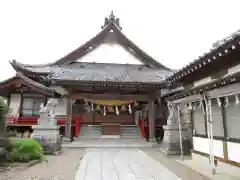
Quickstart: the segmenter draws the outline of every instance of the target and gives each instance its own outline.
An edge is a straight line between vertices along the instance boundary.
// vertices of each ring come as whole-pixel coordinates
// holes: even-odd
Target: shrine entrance
[[[139,138],[145,138],[144,129],[144,121],[149,120],[154,122],[146,124],[147,128],[151,128],[150,132],[152,137],[154,138],[155,134],[154,102],[149,95],[142,95],[144,94],[136,95],[111,93],[101,94],[73,93],[69,98],[70,101],[81,101],[81,105],[84,109],[84,113],[82,113],[80,122],[79,127],[79,132],[78,134],[82,135],[81,128],[82,127],[90,126],[94,131],[101,128],[101,136],[120,136],[122,132],[126,138],[126,135],[132,133],[133,136],[137,136],[135,135],[138,134]],[[76,117],[76,114],[72,113],[72,117]],[[95,129],[92,127],[96,127]]]

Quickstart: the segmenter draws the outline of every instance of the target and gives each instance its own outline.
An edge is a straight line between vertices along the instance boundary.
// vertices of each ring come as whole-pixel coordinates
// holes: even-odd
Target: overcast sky
[[[39,64],[53,62],[80,46],[94,36],[100,31],[106,17],[114,10],[115,15],[119,18],[123,33],[137,45],[153,57],[170,68],[180,68],[209,50],[214,42],[227,36],[240,28],[239,11],[240,4],[239,0],[152,0],[50,0],[0,0],[0,69],[1,73],[0,80],[3,80],[14,75],[15,73],[8,61],[14,59],[22,63],[35,64]]]

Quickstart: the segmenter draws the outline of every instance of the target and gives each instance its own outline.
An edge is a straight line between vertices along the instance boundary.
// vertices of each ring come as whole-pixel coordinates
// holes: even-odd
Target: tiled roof
[[[191,76],[200,69],[204,68],[210,64],[214,63],[215,62],[220,58],[225,56],[232,52],[237,50],[238,48],[239,50],[240,40],[240,30],[237,31],[226,38],[225,38],[222,40],[216,42],[213,47],[209,52],[205,53],[192,62],[180,69],[166,79],[171,83],[176,82],[180,82],[187,76]]]
[[[20,73],[17,73],[17,75],[4,81],[0,82],[0,89],[3,88],[1,89],[7,88],[13,84],[15,82],[12,82],[18,79],[21,80],[21,83],[37,91],[49,96],[60,95],[59,93],[58,93],[53,89],[45,86],[25,76]],[[7,86],[5,85],[8,84]]]
[[[143,83],[160,83],[164,81],[166,76],[168,76],[171,72],[164,69],[159,69],[147,68],[146,66],[142,65],[115,64],[92,63],[75,63],[70,65],[62,67],[61,69],[50,77],[53,80],[60,80],[83,81],[89,81],[102,82],[106,81],[113,82],[133,82],[138,83],[136,82]]]

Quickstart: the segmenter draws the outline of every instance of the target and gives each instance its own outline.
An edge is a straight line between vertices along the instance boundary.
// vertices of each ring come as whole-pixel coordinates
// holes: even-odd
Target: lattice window
[[[40,107],[41,103],[44,103],[44,98],[34,97],[36,98],[24,97],[23,99],[22,114],[24,116],[38,116],[39,114]]]

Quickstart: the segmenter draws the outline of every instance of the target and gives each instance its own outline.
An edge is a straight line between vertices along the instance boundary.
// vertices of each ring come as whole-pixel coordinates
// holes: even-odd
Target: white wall
[[[9,115],[17,116],[19,115],[19,111],[21,100],[21,95],[19,94],[11,94],[10,99],[10,103],[9,105],[10,111]]]
[[[209,142],[208,138],[194,137],[193,138],[193,146],[194,150],[208,154],[210,154]],[[214,152],[214,154],[215,156],[223,158],[224,157],[223,148],[223,142],[220,140],[213,140]]]
[[[106,63],[110,63],[129,64],[142,64],[142,62],[137,58],[130,53],[120,45],[114,42],[112,43],[103,43],[98,47],[91,52],[90,52],[83,57],[82,57],[77,61],[82,62],[87,62]]]
[[[240,145],[239,143],[227,142],[228,152],[228,156],[229,160],[237,162],[240,162]]]

